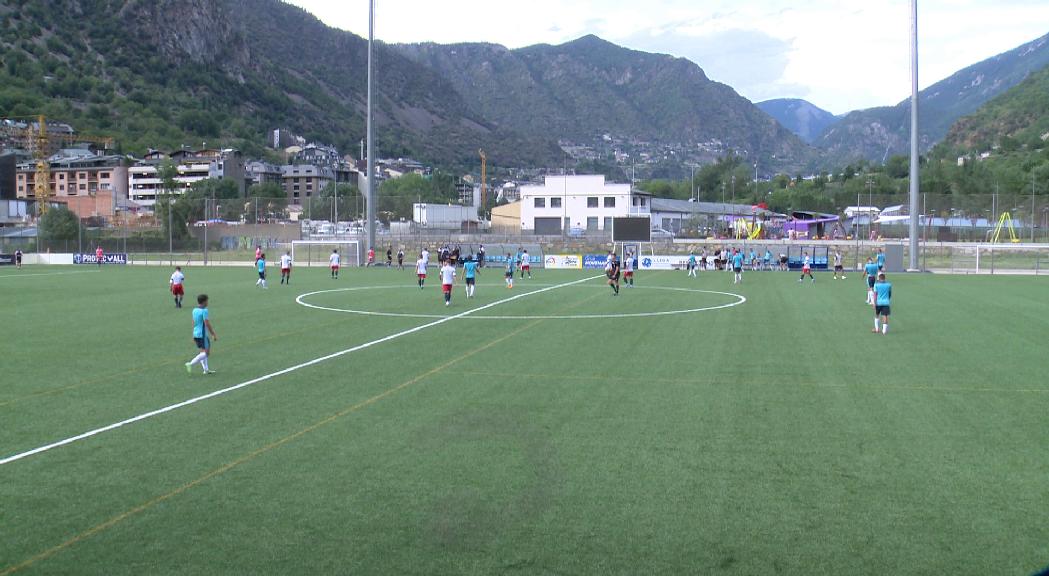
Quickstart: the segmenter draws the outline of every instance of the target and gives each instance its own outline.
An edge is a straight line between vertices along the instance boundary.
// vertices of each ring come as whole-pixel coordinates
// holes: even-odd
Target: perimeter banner
[[[580,255],[546,255],[544,259],[544,267],[548,269],[582,269],[583,265],[583,257]]]
[[[128,260],[126,253],[104,253],[102,264],[109,265],[113,264],[126,265]],[[97,257],[93,254],[73,254],[73,264],[98,264]]]

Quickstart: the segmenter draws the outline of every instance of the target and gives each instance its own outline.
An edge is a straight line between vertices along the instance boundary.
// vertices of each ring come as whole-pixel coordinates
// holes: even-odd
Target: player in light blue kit
[[[734,275],[734,284],[738,284],[742,282],[742,275],[744,260],[744,256],[743,252],[736,250],[731,258]]]
[[[478,270],[478,262],[474,261],[472,257],[468,257],[464,264],[465,289],[467,298],[473,298],[475,290],[476,275]]]
[[[260,286],[265,289],[269,288],[266,283],[266,266],[265,255],[264,253],[256,260],[256,265],[259,277],[256,283],[256,287]]]
[[[874,296],[874,288],[879,270],[877,265],[873,262],[872,258],[868,258],[864,269],[867,285],[867,294],[866,305],[875,305]]]
[[[876,259],[877,267],[879,272],[883,271],[885,262],[885,255],[883,249],[879,248],[878,252],[876,255]]]
[[[880,330],[883,335],[887,334],[890,312],[890,304],[892,293],[892,285],[887,281],[884,273],[879,273],[877,281],[874,286],[875,298],[875,315],[873,332],[877,333],[879,330],[879,319],[880,321]]]
[[[193,339],[199,351],[198,355],[185,364],[187,372],[192,374],[192,367],[197,364],[201,364],[205,374],[213,374],[209,367],[208,361],[210,354],[210,339],[218,340],[209,319],[208,298],[207,294],[202,294],[197,297],[198,307],[194,309],[192,314],[193,324]]]
[[[687,264],[688,277],[698,278],[697,273],[698,266],[696,257],[694,253],[690,252]]]

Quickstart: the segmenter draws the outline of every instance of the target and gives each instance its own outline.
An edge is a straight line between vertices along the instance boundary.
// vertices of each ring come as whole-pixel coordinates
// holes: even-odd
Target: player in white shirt
[[[330,267],[331,273],[331,278],[336,279],[338,278],[339,269],[340,267],[341,258],[337,251],[337,249],[333,249],[333,251],[329,258]]]
[[[451,297],[456,271],[450,260],[446,260],[440,270],[440,272],[442,283],[442,289],[446,306],[450,306]]]
[[[421,253],[421,257],[425,264],[428,266],[430,257],[430,252],[425,248],[424,248]]]
[[[427,265],[426,261],[421,254],[416,263],[416,271],[418,279],[418,284],[421,290],[422,288],[423,290],[425,281],[427,274]]]
[[[290,278],[292,263],[290,252],[286,252],[280,259],[281,277],[281,284],[286,284],[290,285]]]
[[[181,308],[184,294],[184,289],[183,285],[185,277],[181,270],[181,267],[177,267],[171,276],[169,282],[170,290],[174,298],[176,308]]]

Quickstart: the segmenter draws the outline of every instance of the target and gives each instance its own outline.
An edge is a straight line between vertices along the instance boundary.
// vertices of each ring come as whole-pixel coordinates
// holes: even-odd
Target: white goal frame
[[[362,265],[362,259],[360,241],[356,240],[297,240],[291,242],[291,253],[293,265],[309,267],[313,265],[315,257],[320,259],[316,260],[317,264],[323,267],[328,267],[327,255],[331,253],[331,249],[338,249],[341,256],[341,267],[358,267]],[[299,259],[301,255],[305,255],[301,265]]]

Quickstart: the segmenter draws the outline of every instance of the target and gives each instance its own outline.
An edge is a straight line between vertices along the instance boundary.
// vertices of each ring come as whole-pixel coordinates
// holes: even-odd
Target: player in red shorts
[[[292,258],[289,251],[280,257],[281,279],[281,284],[285,284],[290,285],[290,278],[292,263]]]
[[[329,258],[330,267],[331,271],[331,279],[337,279],[339,271],[341,259],[339,253],[338,255],[337,249],[333,249],[333,251]]]
[[[181,267],[176,267],[175,272],[172,274],[169,282],[170,286],[170,291],[174,298],[176,308],[181,308],[184,294],[184,289],[183,285],[185,277],[181,270]]]
[[[633,253],[628,251],[624,259],[622,268],[624,273],[623,278],[628,287],[634,287],[634,257]]]
[[[369,249],[367,253],[367,266],[372,266],[374,265],[375,257],[375,252],[373,248],[369,248]]]
[[[100,245],[95,250],[96,258],[96,264],[100,268],[104,261],[104,252]]]
[[[450,306],[451,297],[454,280],[456,274],[456,270],[452,263],[451,259],[445,261],[440,271],[440,274],[442,282],[442,289],[446,306]]]
[[[416,263],[416,271],[418,279],[418,284],[421,290],[424,286],[425,281],[427,274],[427,263],[423,255],[420,255]]]

